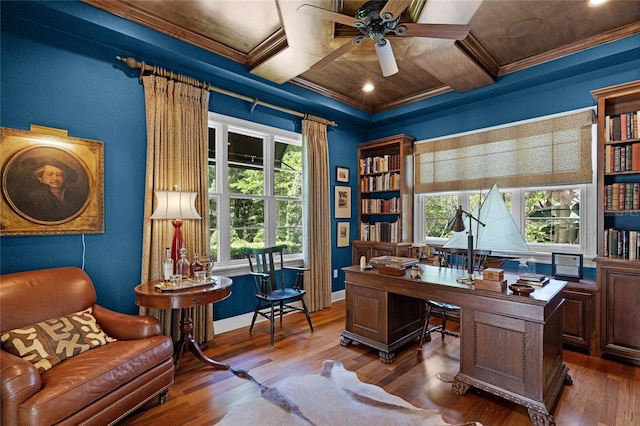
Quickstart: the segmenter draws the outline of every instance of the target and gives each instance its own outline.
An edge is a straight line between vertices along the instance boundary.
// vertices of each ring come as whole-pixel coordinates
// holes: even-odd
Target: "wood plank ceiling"
[[[471,31],[464,40],[457,41],[412,37],[389,37],[398,65],[399,73],[383,78],[372,41],[368,39],[328,64],[311,69],[314,64],[359,34],[357,29],[300,13],[297,9],[304,3],[352,16],[365,1],[339,0],[82,0],[86,3],[167,34],[246,65],[251,73],[279,84],[291,82],[370,113],[380,112],[453,90],[464,92],[492,84],[502,75],[523,69],[591,47],[640,33],[640,0],[613,0],[599,7],[588,7],[586,0],[413,0],[400,21],[426,23],[470,24]],[[362,90],[364,83],[371,83],[376,89],[368,93]]]

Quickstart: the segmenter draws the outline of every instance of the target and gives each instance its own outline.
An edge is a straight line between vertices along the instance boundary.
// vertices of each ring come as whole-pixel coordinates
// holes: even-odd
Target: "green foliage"
[[[290,198],[300,198],[302,194],[302,151],[300,146],[276,142],[277,148],[283,154],[281,160],[276,163],[273,194],[279,198],[276,203],[277,242],[287,246],[286,253],[300,253],[302,249],[302,202]],[[243,259],[245,247],[265,247],[265,203],[264,199],[242,198],[237,196],[230,199],[230,245],[231,259]],[[229,194],[252,195],[264,195],[264,170],[258,165],[238,164],[229,166],[228,188]],[[218,240],[216,202],[211,201],[210,227],[212,230],[210,242],[212,255],[215,253],[217,259]],[[215,192],[215,164],[210,164],[209,169],[210,190]]]
[[[425,237],[434,237],[447,238],[452,235],[452,231],[445,231],[448,222],[455,214],[458,205],[457,196],[453,195],[445,195],[443,196],[434,196],[426,197],[425,204]]]

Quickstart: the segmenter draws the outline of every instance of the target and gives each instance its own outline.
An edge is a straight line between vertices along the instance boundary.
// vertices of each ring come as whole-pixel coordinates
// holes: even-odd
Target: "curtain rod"
[[[252,103],[251,112],[253,112],[256,106],[260,105],[283,112],[299,117],[303,118],[307,117],[307,114],[262,101],[257,98],[253,98],[214,86],[207,82],[198,80],[194,78],[178,73],[173,72],[160,67],[148,65],[131,57],[123,58],[116,55],[116,59],[125,63],[128,67],[140,69],[139,76],[140,82],[145,72],[161,76],[180,82],[192,85],[209,91],[213,91]],[[336,126],[335,122],[331,121],[325,119],[327,125]]]

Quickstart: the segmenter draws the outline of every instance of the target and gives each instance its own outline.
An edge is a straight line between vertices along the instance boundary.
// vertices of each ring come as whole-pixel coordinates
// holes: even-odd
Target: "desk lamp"
[[[150,219],[159,219],[170,220],[174,228],[174,233],[171,251],[171,256],[174,262],[174,273],[177,262],[180,257],[180,250],[184,245],[184,241],[182,236],[181,227],[184,219],[201,219],[201,217],[197,212],[194,205],[197,192],[183,192],[177,191],[154,191],[157,201],[156,208]]]
[[[472,219],[476,221],[480,225],[485,226],[485,224],[476,217],[462,209],[462,206],[459,206],[454,217],[448,225],[448,228],[454,232],[460,232],[465,230],[464,221],[461,215],[466,214],[469,220],[469,225],[467,233],[467,262],[468,276],[465,278],[458,278],[457,281],[461,283],[470,285],[474,283],[473,273],[474,265],[473,256],[474,246],[474,239],[472,229]]]

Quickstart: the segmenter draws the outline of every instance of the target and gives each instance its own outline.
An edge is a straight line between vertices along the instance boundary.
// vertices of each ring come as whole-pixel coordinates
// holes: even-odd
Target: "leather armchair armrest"
[[[133,340],[145,338],[161,334],[161,327],[159,322],[154,316],[139,316],[120,313],[112,311],[99,305],[94,305],[93,314],[101,328],[110,336],[119,340]]]
[[[18,420],[17,415],[19,406],[25,401],[36,393],[41,389],[41,380],[39,372],[33,364],[9,353],[0,349],[0,383],[1,407],[1,424],[7,426],[18,425]]]

